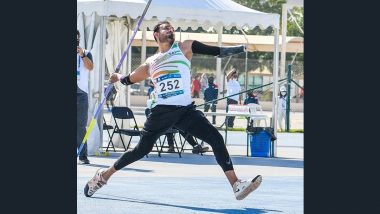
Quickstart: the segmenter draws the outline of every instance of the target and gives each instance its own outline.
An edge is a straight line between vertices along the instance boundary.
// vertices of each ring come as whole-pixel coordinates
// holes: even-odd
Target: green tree
[[[287,35],[290,36],[294,36],[303,37],[303,34],[299,29],[296,24],[297,21],[303,31],[304,27],[304,15],[303,17],[304,12],[304,8],[302,7],[295,7],[290,10],[293,15],[294,19],[295,18],[296,22],[294,21],[290,14],[288,15],[287,30]]]
[[[282,6],[287,0],[232,0],[235,2],[249,8],[262,12],[279,14],[281,20],[282,12]],[[303,33],[300,31],[292,17],[288,13],[287,28],[287,36],[303,37]],[[304,29],[304,7],[294,7],[290,9],[290,10],[300,27]],[[246,31],[246,34],[251,35],[273,35],[274,32],[272,26],[265,29],[261,29],[258,27],[254,28]],[[268,53],[259,52],[254,56],[258,59],[271,59],[273,56],[273,54],[268,52]],[[294,56],[297,60],[303,61],[303,54],[297,54],[296,57],[294,53],[287,53],[286,57],[288,61],[289,60],[293,60]],[[225,30],[224,33],[239,34],[238,30],[235,28],[231,28],[231,30]]]
[[[279,14],[281,21],[282,11],[282,5],[287,2],[284,0],[232,0],[235,2],[249,8],[262,12]],[[290,36],[303,36],[303,35],[298,28],[295,23],[293,19],[288,15],[287,30],[288,31],[287,35]],[[303,19],[304,9],[299,7],[295,7],[290,10],[303,30],[304,23]],[[247,33],[251,35],[273,35],[273,30],[271,26],[266,29],[260,29],[259,27],[255,27],[255,28],[248,31]]]

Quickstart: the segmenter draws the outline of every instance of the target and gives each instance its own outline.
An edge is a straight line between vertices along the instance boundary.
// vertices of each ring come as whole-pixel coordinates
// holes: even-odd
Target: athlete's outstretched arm
[[[141,81],[146,79],[150,76],[149,73],[149,67],[148,63],[144,63],[137,68],[131,73],[127,75],[123,75],[119,73],[113,73],[110,78],[111,82],[112,83],[116,82],[120,80],[121,83],[125,85],[130,85]]]
[[[187,51],[184,52],[186,56],[186,52],[190,51],[191,53],[195,53],[215,56],[221,58],[240,53],[242,53],[246,51],[246,47],[244,45],[220,47],[207,45],[200,42],[196,40],[187,40],[183,42],[183,45]]]

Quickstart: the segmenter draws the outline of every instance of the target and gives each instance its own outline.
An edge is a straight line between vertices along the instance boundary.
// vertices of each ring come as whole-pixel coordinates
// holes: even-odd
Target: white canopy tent
[[[223,27],[229,29],[234,26],[239,29],[247,28],[251,29],[257,26],[264,29],[270,26],[274,27],[274,53],[273,92],[273,112],[272,116],[274,129],[276,134],[276,120],[277,114],[276,110],[278,85],[278,64],[279,22],[280,16],[277,14],[270,14],[257,11],[238,4],[230,0],[195,0],[191,1],[185,0],[178,0],[174,1],[168,0],[153,0],[150,6],[140,29],[143,33],[142,50],[142,61],[145,57],[146,42],[145,38],[147,27],[151,29],[158,21],[169,20],[175,28],[181,27],[183,29],[191,28],[195,30],[199,27],[206,29],[214,27],[218,33],[218,45],[222,46],[222,35]],[[136,23],[136,19],[142,12],[145,6],[144,4],[148,0],[120,0],[116,1],[108,0],[77,0],[77,6],[78,22],[80,17],[87,17],[86,19],[95,16],[100,17],[100,24],[95,25],[95,18],[91,19],[91,23],[84,23],[85,27],[79,29],[84,31],[91,26],[90,30],[98,33],[101,38],[99,46],[104,48],[102,50],[108,52],[105,43],[105,30],[98,30],[106,26],[109,31],[108,25],[104,22],[110,17],[126,17],[129,24]],[[107,31],[109,38],[115,31],[118,35],[112,41],[119,40],[119,44],[129,41],[129,30],[126,35],[121,31],[114,30],[113,32]],[[221,59],[217,59],[216,78],[219,84],[221,83]],[[101,67],[96,67],[103,75],[105,66]],[[127,58],[128,69],[130,69],[130,57]],[[105,59],[108,67],[109,63],[106,56],[98,59]],[[274,148],[274,156],[276,156],[276,142]],[[121,55],[124,49],[120,49],[118,54]],[[86,31],[81,35],[90,35]],[[130,30],[134,28],[134,26],[129,25]],[[90,88],[94,90],[100,90],[95,88]],[[103,94],[101,89],[99,94]],[[121,73],[125,72],[122,68]],[[96,31],[94,26],[98,27]],[[78,28],[81,27],[79,22]],[[122,38],[128,38],[127,40]]]
[[[248,35],[245,37],[241,35],[235,34],[222,34],[223,44],[227,46],[231,46],[245,44],[249,52],[273,52],[274,48],[273,46],[274,36]],[[176,41],[183,41],[189,39],[196,40],[203,43],[214,46],[218,46],[218,34],[202,33],[197,33],[181,32],[176,35]],[[287,36],[285,42],[286,40],[286,52],[291,53],[303,53],[303,45],[304,41],[303,37],[293,37]],[[153,31],[146,31],[146,47],[157,47],[158,45],[153,36]],[[132,43],[132,46],[141,47],[142,45],[142,32],[138,31]],[[282,47],[282,37],[280,34],[279,39],[279,46]]]

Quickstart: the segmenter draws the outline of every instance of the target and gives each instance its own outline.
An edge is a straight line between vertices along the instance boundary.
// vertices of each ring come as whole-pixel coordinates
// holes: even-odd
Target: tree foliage
[[[282,4],[286,3],[286,0],[232,0],[235,2],[242,5],[255,10],[262,12],[280,14],[280,20],[282,20]],[[288,14],[287,23],[287,36],[303,37],[303,33],[299,29],[296,24],[297,21],[303,31],[304,27],[304,7],[294,7],[290,9],[292,14],[296,20],[296,23],[293,19],[290,14]],[[273,35],[274,32],[272,26],[265,29],[261,29],[258,27],[254,28],[246,31],[246,34],[251,35]],[[273,53],[257,53],[255,57],[258,59],[269,59],[273,57]],[[298,54],[296,55],[292,53],[287,53],[286,56],[287,60],[292,60],[295,56],[297,60],[303,61],[303,54]],[[239,34],[240,32],[235,27],[228,30],[224,30],[224,33]]]
[[[242,5],[252,9],[267,13],[273,13],[278,14],[282,17],[282,4],[287,2],[284,0],[232,0],[235,2]],[[293,19],[288,14],[287,31],[287,36],[298,36],[303,37],[303,35],[298,28],[295,23]],[[304,23],[303,19],[304,9],[299,7],[293,7],[291,11],[301,28],[303,29]],[[266,29],[260,29],[258,26],[253,29],[248,31],[247,34],[252,35],[273,35],[273,28],[269,27]],[[231,29],[230,33],[233,33],[233,29]]]

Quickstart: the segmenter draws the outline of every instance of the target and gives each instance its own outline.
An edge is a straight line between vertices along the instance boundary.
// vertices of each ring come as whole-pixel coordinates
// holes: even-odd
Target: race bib
[[[156,79],[156,84],[157,90],[156,88],[157,93],[157,97],[162,99],[166,99],[170,97],[176,96],[184,93],[184,90],[182,81],[181,74],[177,73],[173,74],[169,74],[161,76]]]

